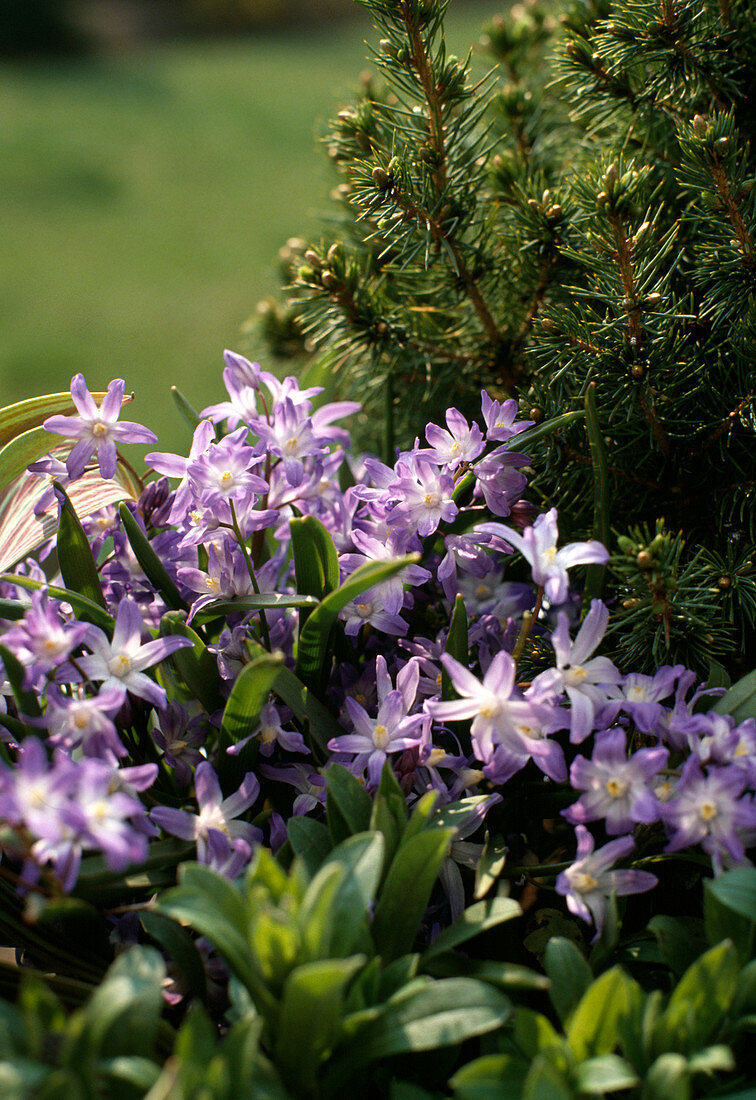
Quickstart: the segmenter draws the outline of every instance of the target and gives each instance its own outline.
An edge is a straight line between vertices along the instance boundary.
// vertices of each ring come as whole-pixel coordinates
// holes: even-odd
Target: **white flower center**
[[[100,421],[95,421],[92,425],[91,431],[93,436],[101,438],[107,435],[108,429],[106,425]]]
[[[588,893],[594,890],[598,887],[598,880],[588,872],[575,872],[570,877],[570,884],[575,891],[581,893]]]
[[[384,752],[389,743],[390,739],[387,729],[383,724],[377,723],[373,732],[373,741],[376,748]]]
[[[122,654],[117,654],[110,659],[107,666],[111,674],[118,678],[124,678],[130,672],[131,666],[131,662],[129,658]]]
[[[628,783],[620,777],[612,777],[605,783],[605,789],[612,798],[620,798],[624,796],[628,789]]]

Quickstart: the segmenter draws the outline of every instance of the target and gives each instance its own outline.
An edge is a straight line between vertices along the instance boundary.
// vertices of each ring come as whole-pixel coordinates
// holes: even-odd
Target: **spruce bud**
[[[537,200],[531,198],[527,200],[527,204],[531,210],[536,211],[540,210],[540,205]]]
[[[314,270],[318,270],[321,266],[321,260],[318,254],[313,249],[307,249],[304,253],[304,258],[307,262]]]
[[[381,166],[376,166],[372,172],[372,178],[375,185],[381,191],[388,189],[390,182],[390,178],[387,172]]]
[[[725,151],[729,146],[729,138],[726,136],[724,136],[715,142],[715,147],[720,151]]]
[[[645,304],[649,306],[656,306],[661,300],[661,294],[654,292],[645,297]]]
[[[646,550],[641,550],[636,557],[636,563],[639,569],[643,571],[650,569],[653,564],[653,556]]]
[[[608,198],[607,192],[602,190],[597,195],[597,201],[599,205],[603,205],[607,202]]]
[[[328,263],[332,263],[338,255],[340,248],[339,242],[334,242],[329,248],[327,254],[326,259]]]
[[[555,321],[548,317],[544,317],[541,322],[542,330],[548,333],[555,333],[559,331],[559,327]]]
[[[384,55],[395,59],[397,52],[396,48],[392,42],[388,39],[381,39],[379,43],[379,48]]]
[[[696,114],[693,119],[692,122],[693,129],[696,136],[701,138],[706,135],[707,125],[705,119],[700,114]]]
[[[727,575],[724,575],[719,578],[718,582],[718,586],[720,590],[725,590],[731,587],[732,582],[731,577]]]
[[[324,269],[321,274],[320,279],[321,283],[326,290],[334,290],[338,285],[338,280],[334,274],[328,269]]]
[[[546,216],[555,221],[559,221],[562,216],[562,209],[560,204],[552,204],[546,211]]]
[[[640,379],[644,377],[645,371],[643,365],[637,363],[632,366],[631,371],[631,375],[635,378]]]
[[[537,424],[542,422],[544,418],[544,413],[542,409],[538,407],[531,407],[528,413],[528,419],[533,420]]]
[[[608,167],[603,176],[602,181],[607,192],[611,192],[616,184],[618,179],[618,171],[616,165],[612,162]]]

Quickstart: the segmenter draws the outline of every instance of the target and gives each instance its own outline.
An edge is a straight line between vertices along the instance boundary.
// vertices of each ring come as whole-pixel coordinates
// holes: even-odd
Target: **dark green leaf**
[[[334,843],[338,843],[342,840],[354,834],[369,830],[373,804],[371,798],[353,774],[341,765],[333,763],[325,772],[327,791],[327,821]]]
[[[310,877],[314,876],[333,847],[331,838],[327,825],[305,815],[291,817],[287,824],[288,837],[295,855],[302,860]]]
[[[637,1074],[629,1063],[615,1054],[607,1053],[582,1062],[576,1067],[574,1079],[580,1092],[592,1095],[603,1096],[607,1093],[635,1087],[640,1083]]]
[[[141,924],[148,935],[163,948],[176,965],[182,976],[189,999],[204,1001],[207,995],[205,971],[202,958],[191,936],[180,924],[159,912],[145,909],[141,914]]]
[[[319,604],[314,597],[300,594],[254,593],[249,595],[232,599],[219,599],[207,604],[195,614],[192,621],[201,624],[233,614],[246,615],[249,611],[272,609],[302,608],[311,610]]]
[[[423,965],[430,958],[454,948],[483,932],[504,922],[522,916],[522,910],[520,905],[515,899],[494,897],[469,906],[455,922],[440,933],[423,955]]]
[[[737,725],[748,718],[756,718],[756,669],[736,682],[722,697],[717,700],[712,708],[718,714],[731,714]]]
[[[192,647],[187,647],[177,650],[165,660],[172,666],[187,689],[189,698],[198,700],[210,715],[223,706],[223,697],[220,685],[220,676],[216,657],[210,652],[198,634],[185,622],[185,613],[178,611],[172,611],[163,615],[160,624],[160,634],[164,637],[176,635],[187,638],[192,641]]]
[[[466,668],[468,664],[468,630],[467,615],[464,600],[461,594],[457,594],[454,606],[445,648],[446,652]],[[449,675],[443,668],[441,685],[442,693],[442,699],[447,700],[457,698]]]
[[[26,689],[24,685],[26,669],[13,652],[0,643],[0,660],[10,683],[19,712],[23,716],[30,718],[37,718],[41,715],[41,711],[36,693]]]
[[[124,501],[119,506],[119,514],[127,539],[144,574],[162,598],[167,607],[176,610],[187,610],[188,606],[160,558],[153,548],[146,534]]]
[[[657,940],[663,961],[679,977],[705,949],[706,945],[703,922],[699,918],[687,917],[675,917],[664,914],[656,915],[647,926]],[[723,934],[716,942],[726,938]]]
[[[102,608],[107,609],[97,569],[86,534],[70,500],[61,485],[55,481],[54,486],[61,502],[57,547],[61,575],[66,587],[79,593]],[[87,620],[86,609],[80,609],[80,618]]]
[[[741,963],[749,962],[756,950],[756,869],[745,867],[730,869],[716,878],[705,883],[704,892],[704,913],[706,934],[710,944],[714,945],[729,937],[735,944]]]
[[[400,847],[389,869],[376,907],[373,925],[373,935],[378,951],[387,961],[410,952],[442,863],[454,834],[452,830],[431,830],[425,831],[413,837]]]
[[[0,574],[0,581],[6,582],[31,591],[38,590],[44,587],[52,598],[70,603],[80,618],[92,623],[103,629],[108,636],[112,637],[115,620],[102,606],[76,591],[49,584],[29,577],[11,574]]]
[[[593,979],[592,971],[585,957],[575,943],[567,938],[556,936],[549,940],[544,957],[544,968],[551,982],[550,997],[563,1025],[590,986]]]
[[[297,654],[296,675],[308,687],[318,690],[330,655],[330,636],[340,611],[359,595],[396,575],[409,564],[414,564],[420,556],[413,554],[392,561],[367,563],[355,570],[340,587],[326,596],[304,625],[299,638]]]

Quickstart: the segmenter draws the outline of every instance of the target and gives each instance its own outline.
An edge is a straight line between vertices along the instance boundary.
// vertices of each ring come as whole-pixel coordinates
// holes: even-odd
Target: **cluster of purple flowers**
[[[155,451],[146,460],[159,476],[130,507],[188,607],[188,624],[223,600],[225,624],[206,639],[217,662],[219,697],[227,697],[250,656],[244,643],[254,638],[294,665],[300,617],[292,607],[245,610],[245,596],[296,593],[289,524],[296,515],[316,516],[334,540],[342,582],[361,566],[414,554],[417,560],[387,581],[362,591],[340,611],[343,642],[324,697],[343,732],[328,739],[329,758],[321,768],[290,711],[273,697],[263,706],[257,726],[227,751],[237,756],[256,740],[260,759],[226,798],[217,779],[224,762],[218,732],[223,712],[177,694],[168,661],[193,641],[159,629],[167,607],[138,564],[114,507],[84,519],[108,607],[115,617],[114,635],[75,617],[72,607],[51,595],[39,564],[24,563],[24,576],[40,582],[22,619],[4,624],[1,641],[25,669],[21,694],[0,683],[0,697],[10,709],[0,780],[7,855],[22,862],[21,885],[53,874],[64,891],[74,887],[83,852],[100,851],[113,872],[142,861],[159,830],[196,844],[197,858],[231,877],[240,873],[258,845],[283,842],[286,814],[324,814],[326,768],[339,762],[373,791],[388,760],[410,803],[431,790],[442,804],[478,795],[465,837],[501,802],[500,790],[521,772],[575,791],[563,818],[575,829],[576,860],[555,881],[571,912],[601,928],[609,895],[646,891],[657,881],[648,871],[613,866],[634,854],[639,827],[654,853],[700,845],[716,871],[747,861],[746,849],[756,836],[756,725],[704,710],[692,674],[681,666],[660,668],[654,676],[624,675],[606,656],[598,656],[610,613],[597,599],[575,630],[569,569],[607,560],[607,550],[596,541],[559,545],[556,509],[540,514],[522,498],[529,459],[511,445],[532,423],[517,419],[517,405],[482,394],[481,427],[450,408],[445,427],[433,424],[391,467],[371,457],[347,458],[348,433],[335,423],[359,408],[351,401],[314,406],[319,392],[276,377],[229,351],[223,376],[229,399],[203,411],[187,457]],[[155,442],[147,428],[118,421],[124,383],[113,381],[99,409],[78,374],[70,387],[79,416],[52,416],[44,426],[74,443],[65,463],[38,462],[32,473],[78,479],[93,458],[106,479],[115,472],[117,442]],[[554,663],[525,683],[518,681],[518,658],[530,629],[550,643]],[[458,660],[445,650],[451,606],[460,593],[468,614],[469,660]],[[458,870],[444,873],[454,912],[464,903]],[[529,570],[514,582],[503,577],[516,552]],[[610,839],[597,852],[589,826]],[[18,589],[5,582],[2,594],[18,598]],[[39,701],[27,714],[19,699]],[[472,479],[472,496],[457,491]]]

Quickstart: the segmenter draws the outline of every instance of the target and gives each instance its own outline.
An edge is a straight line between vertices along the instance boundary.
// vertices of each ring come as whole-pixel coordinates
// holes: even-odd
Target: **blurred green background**
[[[160,449],[186,451],[190,432],[171,400],[170,385],[177,384],[198,409],[222,397],[222,350],[230,346],[255,356],[241,332],[259,300],[278,288],[277,252],[290,236],[318,235],[318,220],[335,180],[318,140],[328,120],[349,97],[367,63],[365,41],[377,38],[363,9],[339,0],[311,0],[307,5],[246,2],[253,17],[240,18],[241,0],[195,0],[191,24],[172,25],[170,3],[157,23],[128,24],[129,5],[104,5],[88,0],[62,35],[39,36],[45,22],[6,24],[0,42],[6,56],[0,72],[0,398],[3,405],[37,394],[67,389],[72,375],[81,369],[91,389],[104,389],[111,378],[122,376],[137,395],[126,416],[150,425],[160,436]],[[446,37],[451,51],[464,55],[497,5],[476,0],[452,0]],[[17,13],[41,8],[45,0],[20,0]]]

